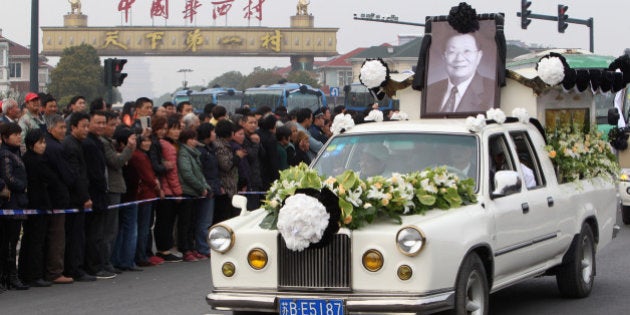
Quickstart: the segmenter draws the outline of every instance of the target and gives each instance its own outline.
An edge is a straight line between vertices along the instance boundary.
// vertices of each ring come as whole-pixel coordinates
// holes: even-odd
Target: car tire
[[[568,298],[583,298],[588,296],[592,290],[596,269],[596,250],[594,237],[591,228],[588,224],[584,223],[580,233],[573,241],[570,248],[563,261],[556,275],[557,285],[562,296]]]
[[[484,265],[479,257],[476,253],[471,253],[464,259],[457,276],[455,298],[455,307],[450,314],[461,315],[469,314],[474,315],[484,315],[488,314],[489,304],[489,291],[487,273]]]
[[[630,206],[622,206],[621,213],[622,211],[622,220],[625,225],[630,225]]]

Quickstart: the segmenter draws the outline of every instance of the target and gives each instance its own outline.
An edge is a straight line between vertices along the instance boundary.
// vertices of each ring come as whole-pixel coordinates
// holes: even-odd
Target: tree
[[[216,85],[226,88],[238,88],[241,84],[245,78],[245,77],[241,72],[237,71],[230,71],[226,72],[210,81],[208,85],[209,88],[213,87]]]
[[[283,79],[282,76],[276,73],[271,69],[264,69],[260,67],[256,67],[253,72],[246,76],[242,83],[242,85],[238,88],[241,90],[245,90],[246,88],[259,86],[264,85],[276,84],[279,80]]]
[[[51,82],[49,86],[50,93],[57,97],[61,109],[65,108],[73,96],[80,95],[84,96],[88,102],[99,97],[104,97],[106,93],[106,88],[103,81],[103,68],[101,65],[100,59],[95,48],[86,44],[80,44],[82,45],[69,47],[64,50],[56,67],[51,73]]]
[[[289,73],[287,77],[287,81],[294,83],[300,83],[310,85],[315,88],[319,88],[320,86],[313,73],[308,71],[300,70],[294,70]]]

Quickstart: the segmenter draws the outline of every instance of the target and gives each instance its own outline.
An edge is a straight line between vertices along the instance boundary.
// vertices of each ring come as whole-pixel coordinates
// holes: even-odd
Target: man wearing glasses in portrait
[[[448,39],[440,56],[445,65],[447,78],[428,85],[426,92],[427,112],[440,114],[446,113],[484,112],[494,106],[495,84],[493,79],[483,76],[477,71],[483,56],[483,52],[473,32],[464,34],[455,34]]]

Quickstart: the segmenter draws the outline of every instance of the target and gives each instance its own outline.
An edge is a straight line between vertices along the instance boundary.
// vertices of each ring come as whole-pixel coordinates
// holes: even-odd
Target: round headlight
[[[234,234],[232,230],[225,226],[221,225],[216,225],[210,229],[208,237],[208,241],[210,248],[217,252],[224,253],[231,249],[234,243]]]
[[[249,265],[254,269],[258,270],[262,269],[266,266],[268,259],[268,257],[265,251],[259,248],[255,248],[250,251],[247,256]]]
[[[405,255],[410,256],[414,256],[418,254],[423,248],[425,243],[425,238],[423,234],[420,230],[413,227],[405,227],[398,231],[396,238],[396,243],[399,251]]]
[[[364,268],[368,270],[368,271],[375,272],[381,269],[383,265],[384,261],[383,260],[383,256],[379,251],[374,249],[370,249],[363,254],[362,261]]]

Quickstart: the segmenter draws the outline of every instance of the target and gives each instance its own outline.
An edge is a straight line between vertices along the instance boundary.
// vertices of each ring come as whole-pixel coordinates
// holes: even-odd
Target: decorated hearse
[[[534,74],[506,70],[501,15],[478,15],[467,4],[461,3],[446,17],[427,18],[427,33],[422,46],[416,75],[395,83],[384,60],[367,60],[361,70],[361,82],[378,97],[414,85],[413,105],[419,107],[420,120],[354,124],[349,115],[339,114],[332,123],[335,133],[309,167],[303,164],[283,171],[266,194],[263,208],[247,212],[245,196],[234,196],[233,205],[241,210],[240,215],[210,227],[208,239],[211,249],[212,291],[205,297],[211,308],[239,313],[262,313],[326,315],[404,313],[433,313],[451,309],[455,314],[488,314],[490,294],[521,281],[544,275],[555,276],[562,296],[574,298],[588,297],[592,289],[596,272],[596,253],[610,242],[618,229],[615,220],[620,205],[616,182],[619,170],[616,157],[596,127],[594,94],[623,89],[628,82],[610,69],[573,69],[558,51],[542,56]],[[454,105],[445,113],[439,103],[448,104],[458,97],[429,97],[428,85],[443,78],[433,70],[444,66],[430,49],[440,47],[437,29],[465,34],[478,32],[480,26],[486,33],[485,44],[496,41],[496,53],[483,52],[495,64],[484,71],[494,85],[487,103],[472,102],[468,109],[459,113]],[[472,57],[480,51],[470,50],[440,52],[445,55]],[[401,97],[401,110],[407,106],[409,98]],[[543,100],[565,100],[559,105]],[[608,78],[598,84],[595,77]],[[625,64],[630,69],[630,58]]]
[[[210,231],[213,288],[206,301],[215,309],[272,312],[283,314],[335,314],[405,312],[430,312],[453,308],[459,313],[488,313],[488,294],[525,279],[547,274],[556,275],[561,294],[571,297],[585,297],[591,290],[595,274],[595,252],[611,241],[618,202],[614,183],[606,175],[559,184],[543,134],[526,117],[488,120],[481,117],[467,120],[428,120],[360,125],[330,140],[309,169],[303,166],[285,171],[268,194],[266,209],[246,212],[244,198],[237,196],[233,202],[243,209],[240,216],[213,226]],[[606,153],[607,143],[593,140],[592,145]],[[291,200],[300,195],[303,200]]]

